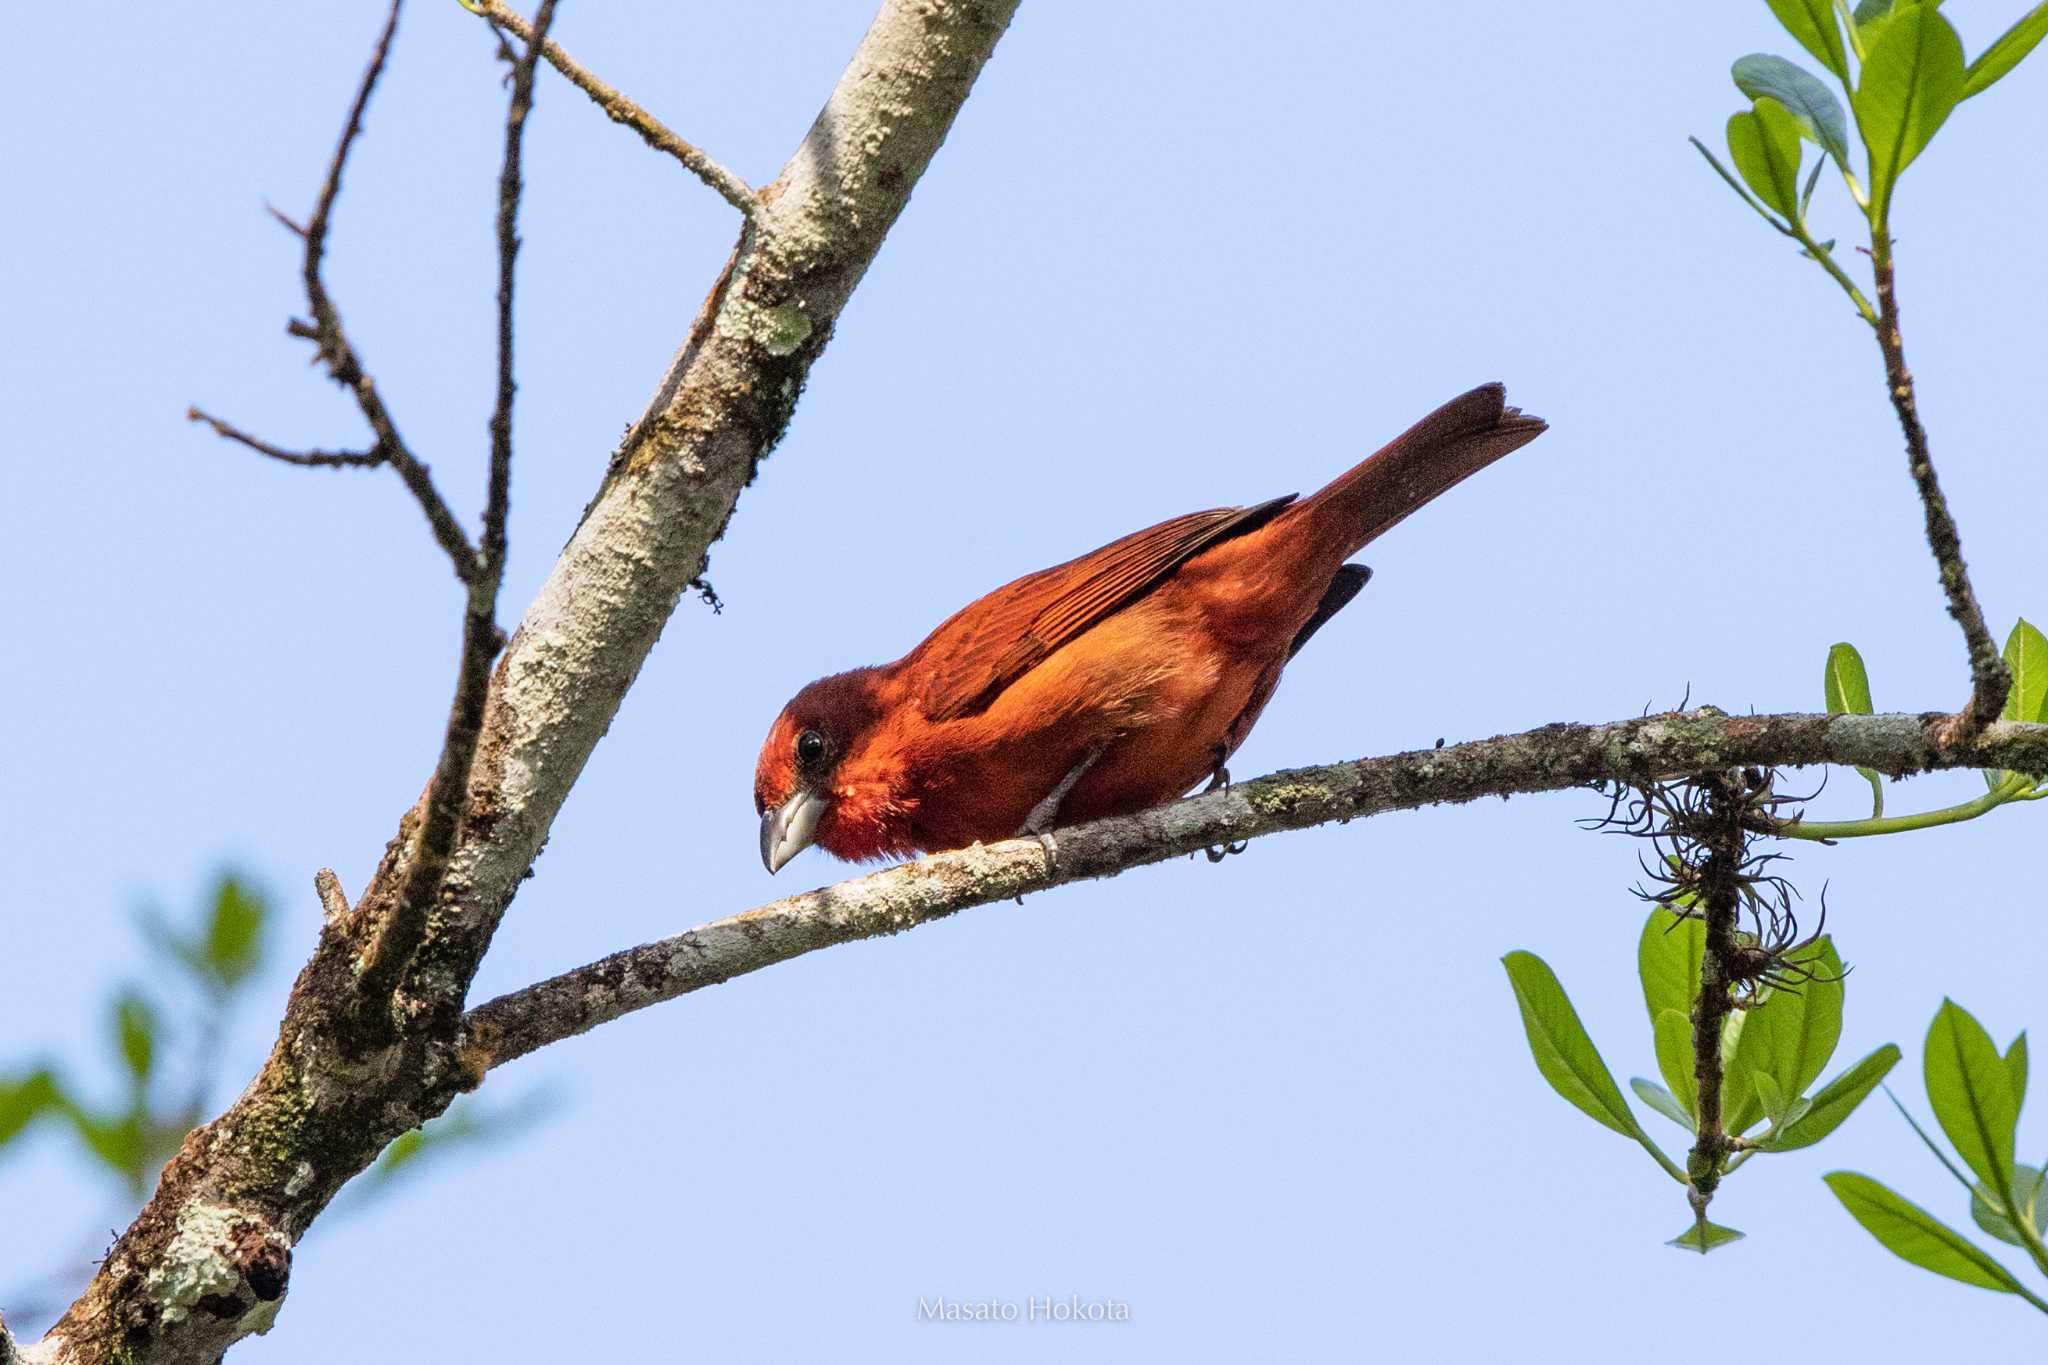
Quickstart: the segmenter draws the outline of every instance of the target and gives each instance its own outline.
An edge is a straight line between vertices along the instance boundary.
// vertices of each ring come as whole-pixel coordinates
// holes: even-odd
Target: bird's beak
[[[811,845],[819,819],[829,805],[828,798],[800,786],[782,806],[767,811],[762,818],[760,844],[762,862],[771,876],[805,848]]]

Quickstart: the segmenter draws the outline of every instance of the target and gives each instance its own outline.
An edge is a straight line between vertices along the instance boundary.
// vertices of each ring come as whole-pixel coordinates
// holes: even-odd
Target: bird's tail
[[[1287,516],[1309,518],[1316,526],[1318,540],[1342,544],[1347,557],[1443,492],[1542,434],[1548,424],[1504,403],[1504,385],[1490,382],[1445,403],[1349,472],[1289,510]]]

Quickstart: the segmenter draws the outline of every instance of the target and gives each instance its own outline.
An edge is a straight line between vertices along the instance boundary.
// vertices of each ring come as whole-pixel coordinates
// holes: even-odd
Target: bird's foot
[[[1200,794],[1206,795],[1220,789],[1228,791],[1231,785],[1231,777],[1225,762],[1229,752],[1223,744],[1217,744],[1212,747],[1214,765],[1210,781]]]
[[[1099,760],[1106,746],[1099,745],[1090,749],[1054,788],[1031,809],[1024,822],[1013,837],[1032,835],[1040,837],[1042,842],[1054,825],[1060,805],[1086,772]]]
[[[1034,835],[1044,853],[1048,875],[1055,875],[1057,871],[1057,840],[1051,831],[1040,831]]]
[[[1205,856],[1212,863],[1219,863],[1227,857],[1242,853],[1248,846],[1248,839],[1223,844],[1219,846],[1211,846],[1203,850]]]

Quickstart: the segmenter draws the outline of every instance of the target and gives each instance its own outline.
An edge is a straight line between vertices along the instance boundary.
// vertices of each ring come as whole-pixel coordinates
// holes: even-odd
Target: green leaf
[[[1653,1024],[1666,1009],[1689,1015],[1698,989],[1699,973],[1704,953],[1705,925],[1699,918],[1682,918],[1661,905],[1652,908],[1639,937],[1638,969],[1648,1015]]]
[[[1932,4],[1907,5],[1886,19],[1870,42],[1851,103],[1869,156],[1873,223],[1886,223],[1891,195],[1899,177],[1926,146],[1962,96],[1964,65],[1961,43],[1954,29]]]
[[[1697,1113],[1697,1087],[1696,1062],[1690,1018],[1667,1008],[1658,1015],[1653,1026],[1655,1050],[1660,1070],[1674,1099],[1689,1116]],[[1695,1126],[1688,1119],[1687,1128]]]
[[[1537,955],[1517,950],[1502,959],[1513,987],[1535,1063],[1554,1090],[1597,1122],[1625,1136],[1641,1138],[1640,1127],[1553,972]]]
[[[53,1073],[47,1068],[40,1068],[17,1080],[0,1081],[0,1147],[13,1140],[21,1131],[47,1111],[60,1107],[58,1086]]]
[[[2022,617],[2010,633],[2002,654],[2012,674],[2012,685],[2002,714],[2004,719],[2035,723],[2048,722],[2048,637]]]
[[[156,1013],[147,1000],[131,988],[117,999],[114,1012],[117,1041],[124,1062],[131,1076],[138,1082],[147,1080],[153,1069],[155,1058],[155,1042],[160,1028]]]
[[[1975,1286],[2010,1293],[2021,1293],[2021,1285],[2007,1269],[1963,1236],[1880,1183],[1858,1173],[1838,1170],[1823,1177],[1853,1217],[1888,1250],[1923,1269]]]
[[[1873,705],[1865,666],[1856,647],[1846,642],[1838,642],[1830,648],[1824,668],[1824,697],[1829,714],[1872,714]],[[1883,785],[1881,776],[1873,769],[1860,767],[1856,770],[1869,782],[1873,791],[1873,818],[1881,816],[1883,809]]]
[[[1844,994],[1843,968],[1829,936],[1823,936],[1793,963],[1814,975],[1791,989],[1770,990],[1750,1009],[1726,1069],[1723,1098],[1726,1131],[1739,1134],[1758,1121],[1764,1111],[1757,1094],[1756,1077],[1768,1076],[1786,1100],[1798,1098],[1817,1079],[1839,1042]]]
[[[1727,143],[1735,168],[1760,201],[1790,221],[1796,219],[1799,190],[1800,139],[1798,125],[1789,111],[1774,98],[1756,99],[1752,110],[1731,115],[1726,128]]]
[[[1893,0],[1860,0],[1853,12],[1852,19],[1860,31],[1867,30],[1888,16],[1893,8]]]
[[[1685,1250],[1697,1251],[1703,1255],[1712,1250],[1743,1238],[1745,1234],[1737,1230],[1700,1220],[1678,1237],[1670,1240],[1667,1245]]]
[[[2048,32],[2048,0],[2031,10],[1987,48],[1967,69],[1961,97],[1967,98],[1982,92],[2000,79],[2029,54]]]
[[[1827,709],[1830,714],[1870,715],[1873,711],[1872,698],[1865,666],[1858,650],[1850,643],[1838,642],[1830,648],[1824,669],[1824,692]]]
[[[1771,54],[1750,54],[1734,62],[1731,73],[1738,88],[1751,99],[1772,98],[1790,112],[1801,134],[1831,154],[1840,168],[1848,169],[1848,132],[1846,115],[1837,97],[1823,82],[1789,60]]]
[[[1773,1151],[1789,1151],[1813,1145],[1832,1133],[1868,1096],[1901,1059],[1901,1051],[1896,1045],[1887,1043],[1836,1077],[1811,1098],[1811,1106],[1805,1115],[1787,1124],[1770,1144]]]
[[[1825,67],[1846,83],[1848,76],[1846,55],[1831,0],[1767,0],[1772,11],[1786,30]]]
[[[207,969],[223,988],[233,988],[257,968],[261,955],[260,934],[269,910],[261,894],[231,875],[222,878],[216,890],[206,930],[203,951]]]
[[[2013,1198],[2029,1231],[2036,1232],[2048,1223],[2048,1185],[2040,1169],[2018,1164],[2015,1168]],[[2015,1228],[2004,1207],[2003,1199],[1980,1182],[1972,1192],[1971,1213],[1978,1226],[1991,1235],[2010,1244],[2025,1247],[2027,1241]]]
[[[70,1112],[76,1128],[89,1149],[107,1166],[127,1179],[132,1185],[139,1183],[146,1161],[147,1152],[143,1116],[140,1111],[132,1111],[117,1119],[105,1120],[75,1109]]]
[[[1787,1111],[1786,1098],[1776,1082],[1768,1072],[1760,1071],[1752,1075],[1752,1082],[1765,1116],[1776,1124]]]
[[[2023,1030],[2013,1041],[2003,1059],[2007,1072],[2013,1096],[2015,1119],[2023,1106],[2028,1078],[2028,1053],[2026,1035]]]
[[[1925,1044],[1924,1071],[1928,1095],[1938,1122],[1966,1166],[1995,1190],[2008,1190],[2012,1178],[2017,1110],[2006,1065],[1983,1027],[1964,1009],[1946,998],[1931,1025]]]
[[[1631,1077],[1630,1087],[1642,1102],[1658,1113],[1668,1118],[1690,1133],[1695,1132],[1695,1121],[1668,1089],[1642,1077]]]

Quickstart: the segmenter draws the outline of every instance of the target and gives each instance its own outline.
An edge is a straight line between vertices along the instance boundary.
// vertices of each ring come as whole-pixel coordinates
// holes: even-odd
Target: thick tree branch
[[[1879,313],[1876,331],[1884,361],[1888,392],[1906,441],[1910,472],[1923,505],[1926,539],[1937,563],[1950,614],[1964,633],[1972,675],[1972,696],[1954,720],[1959,735],[1966,736],[1999,718],[2011,685],[2011,675],[1988,629],[1962,557],[1959,535],[1932,465],[1927,436],[1918,414],[1913,381],[1903,353],[1891,242],[1888,231],[1879,230],[1873,233],[1872,258]]]
[[[268,1328],[286,1289],[292,1247],[336,1192],[399,1134],[430,1119],[482,1078],[486,1059],[459,1037],[463,1001],[477,963],[568,792],[746,483],[783,433],[801,387],[843,308],[947,132],[1015,8],[1014,0],[886,0],[818,119],[757,210],[656,393],[490,679],[454,842],[402,989],[396,1038],[365,1040],[350,1020],[368,926],[403,893],[426,810],[407,814],[356,909],[327,927],[294,988],[265,1066],[221,1117],[193,1132],[83,1294],[26,1357],[34,1361],[213,1362],[237,1340]],[[306,238],[311,322],[296,325],[355,395],[380,443],[412,484],[421,476],[353,354],[319,278],[319,260],[342,168],[396,27],[394,3]],[[467,585],[480,569],[457,527],[450,550]]]
[[[546,60],[592,100],[608,118],[636,132],[649,146],[674,158],[739,211],[751,218],[759,206],[757,195],[744,181],[663,124],[660,120],[573,59],[552,38],[542,42],[541,51]],[[468,7],[530,44],[533,38],[533,27],[500,0],[463,0]]]
[[[1791,766],[1828,763],[1874,767],[1896,776],[1962,765],[2048,771],[2048,726],[2000,722],[1969,742],[1942,737],[1945,715],[1775,715],[1736,717],[1705,708],[1598,726],[1555,725],[1522,734],[1277,774],[1147,812],[1058,830],[1051,859],[1036,839],[1019,839],[930,857],[782,900],[617,954],[486,1003],[465,1017],[465,1042],[476,1062],[493,1067],[633,1011],[838,943],[895,933],[964,910],[1070,882],[1102,877],[1229,842],[1434,804],[1579,787],[1615,780],[1636,784],[1734,765]]]

